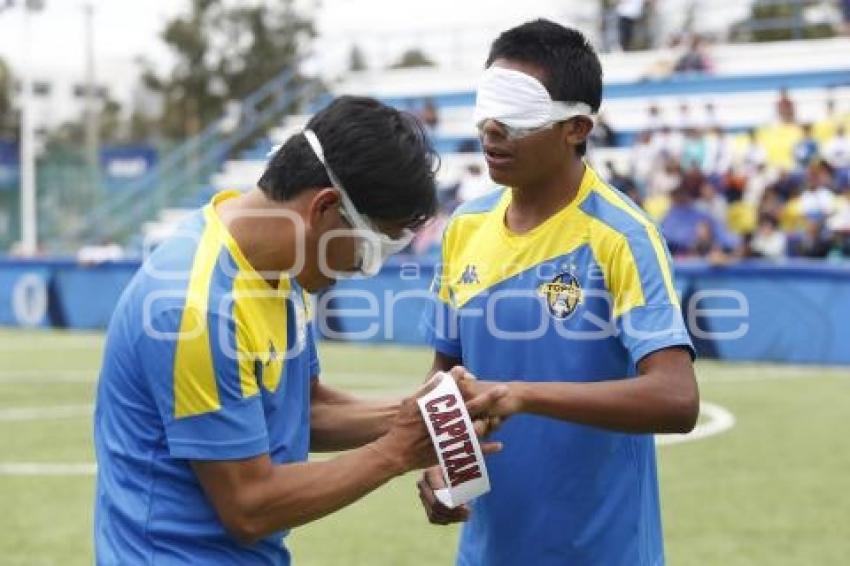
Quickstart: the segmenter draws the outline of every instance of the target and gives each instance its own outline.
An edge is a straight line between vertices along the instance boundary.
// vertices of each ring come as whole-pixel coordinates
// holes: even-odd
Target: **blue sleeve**
[[[214,314],[188,314],[182,309],[173,309],[156,315],[138,342],[137,351],[144,373],[162,420],[170,456],[177,458],[207,460],[225,460],[242,459],[269,453],[268,432],[261,398],[254,373],[254,359],[238,355],[235,323],[230,317]],[[192,317],[196,322],[187,324],[184,317]]]
[[[631,231],[626,236],[626,244],[615,257],[615,273],[622,286],[617,292],[624,293],[626,306],[617,318],[617,330],[621,341],[635,363],[653,352],[670,347],[685,347],[694,358],[695,351],[683,319],[673,277],[672,263],[666,243],[655,226],[651,225],[644,230]],[[623,297],[614,297],[616,303]]]
[[[317,332],[315,326],[315,322],[308,322],[308,331],[307,335],[309,354],[310,378],[315,377],[320,375],[321,369],[317,349]]]
[[[420,322],[420,329],[427,343],[437,351],[451,357],[461,359],[462,353],[459,331],[459,323],[456,311],[448,302],[448,292],[442,287],[445,283],[442,279],[442,265],[438,265],[435,271],[434,279],[431,285],[431,291],[430,300],[428,300]]]

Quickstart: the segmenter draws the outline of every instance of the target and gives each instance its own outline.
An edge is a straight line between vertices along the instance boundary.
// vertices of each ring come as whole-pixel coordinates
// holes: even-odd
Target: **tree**
[[[436,64],[421,50],[417,48],[412,48],[405,51],[401,56],[398,62],[395,63],[390,66],[391,69],[409,68],[422,67],[431,67]]]
[[[13,104],[12,96],[14,81],[9,68],[1,58],[0,61],[0,138],[12,138],[17,137],[18,133],[17,128],[19,120],[18,113]]]
[[[121,104],[112,98],[107,93],[96,99],[95,109],[97,116],[99,139],[104,144],[119,143],[131,141],[129,135],[129,123],[124,119]],[[73,120],[67,121],[47,132],[46,144],[49,151],[60,147],[81,149],[86,142],[85,133],[85,116],[81,115]]]
[[[834,31],[829,23],[823,22],[810,22],[806,20],[804,13],[805,9],[824,3],[822,0],[788,0],[784,2],[757,0],[751,5],[749,18],[734,25],[730,32],[730,39],[734,41],[753,41],[757,42],[789,40],[794,39],[811,39],[829,37],[834,36]]]
[[[222,0],[192,0],[189,12],[167,23],[160,36],[176,57],[177,63],[168,75],[159,75],[148,66],[143,76],[145,86],[160,95],[163,101],[160,129],[169,138],[182,138],[192,135],[221,115],[227,102],[231,100],[240,100],[286,69],[296,70],[305,45],[316,35],[312,21],[295,10],[296,0],[269,0],[248,6],[233,6]]]

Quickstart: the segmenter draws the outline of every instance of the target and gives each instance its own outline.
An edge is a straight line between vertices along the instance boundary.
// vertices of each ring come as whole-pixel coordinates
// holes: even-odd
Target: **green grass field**
[[[848,564],[850,547],[850,370],[701,362],[698,369],[703,400],[731,411],[737,422],[729,431],[700,440],[659,447],[662,498],[669,565],[784,565],[823,566]],[[0,565],[90,564],[92,560],[91,528],[93,483],[90,410],[102,343],[101,334],[0,331],[0,561]],[[436,558],[434,564],[451,564],[458,530],[432,526],[426,522],[414,489],[415,475],[408,475],[322,522],[296,530],[289,541],[300,566],[345,565],[418,565],[426,551]],[[395,395],[413,391],[430,360],[427,350],[395,347],[362,347],[325,344],[321,350],[325,381],[369,396]],[[63,469],[51,464],[70,464]]]

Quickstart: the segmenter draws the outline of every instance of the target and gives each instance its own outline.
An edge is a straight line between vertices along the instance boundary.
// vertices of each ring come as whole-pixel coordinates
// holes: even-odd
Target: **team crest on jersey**
[[[546,299],[547,305],[550,312],[553,317],[563,320],[569,318],[583,301],[583,292],[578,280],[571,272],[562,272],[554,277],[552,281],[542,284],[538,289],[539,294]]]

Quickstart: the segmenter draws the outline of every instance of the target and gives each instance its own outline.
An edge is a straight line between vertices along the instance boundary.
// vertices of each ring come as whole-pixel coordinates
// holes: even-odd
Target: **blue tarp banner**
[[[156,149],[148,145],[125,145],[121,146],[111,146],[101,149],[100,160],[105,185],[110,189],[120,189],[125,187],[129,184],[142,178],[156,166],[158,155]]]
[[[9,140],[0,140],[0,189],[17,189],[20,174],[19,147],[17,142]]]
[[[685,319],[701,357],[729,360],[850,365],[850,265],[797,261],[784,265],[755,262],[717,268],[700,263],[678,264],[676,268],[677,291],[680,295]],[[92,266],[80,265],[72,260],[32,260],[0,259],[0,326],[57,327],[87,329],[104,329],[124,288],[140,265],[137,261],[110,262]],[[435,265],[420,258],[396,258],[374,278],[342,281],[316,299],[317,327],[326,339],[423,344],[419,322],[430,300],[428,289],[433,277]]]

